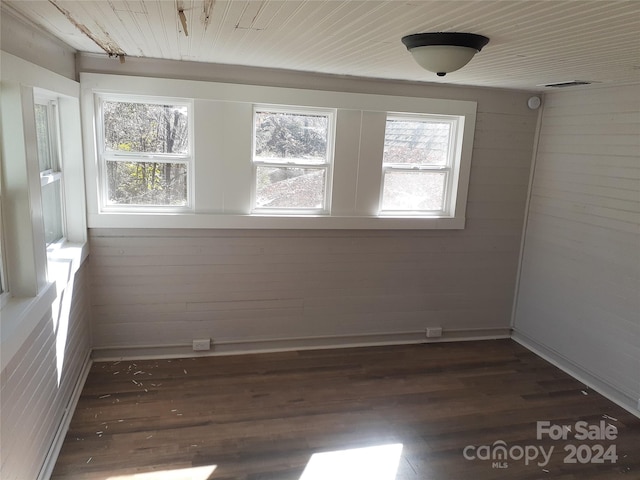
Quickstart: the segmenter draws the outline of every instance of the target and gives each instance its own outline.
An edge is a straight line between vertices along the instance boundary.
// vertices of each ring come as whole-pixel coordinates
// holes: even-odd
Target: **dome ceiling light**
[[[468,63],[473,57],[478,52],[489,42],[489,38],[478,34],[454,32],[438,32],[434,33],[420,33],[404,36],[401,40],[418,64],[425,69],[435,73],[439,76],[444,76],[448,73],[458,70]]]

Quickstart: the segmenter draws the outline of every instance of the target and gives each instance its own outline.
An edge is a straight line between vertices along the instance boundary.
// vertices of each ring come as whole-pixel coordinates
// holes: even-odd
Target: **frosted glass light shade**
[[[439,32],[437,33],[423,33],[410,35],[403,37],[402,41],[420,66],[427,70],[435,73],[439,76],[443,76],[447,73],[455,71],[466,65],[490,40],[486,37],[476,34],[453,32]]]
[[[410,52],[417,63],[423,68],[437,74],[446,74],[457,70],[468,64],[477,52],[474,48],[455,46],[436,45],[434,46],[426,46],[413,48]]]

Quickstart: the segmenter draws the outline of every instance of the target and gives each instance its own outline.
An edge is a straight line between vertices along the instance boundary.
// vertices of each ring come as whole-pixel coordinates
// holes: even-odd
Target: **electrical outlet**
[[[426,329],[426,337],[429,338],[434,338],[441,337],[442,335],[442,328],[440,327],[429,327],[427,328]]]
[[[193,342],[193,350],[196,351],[206,351],[210,350],[211,346],[211,339],[207,338],[208,339],[194,339]]]

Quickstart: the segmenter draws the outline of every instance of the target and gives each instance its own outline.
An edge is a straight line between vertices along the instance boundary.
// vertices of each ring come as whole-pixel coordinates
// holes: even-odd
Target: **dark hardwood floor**
[[[52,478],[61,479],[121,480],[132,474],[159,472],[156,476],[131,477],[144,479],[173,479],[169,472],[194,467],[216,466],[210,475],[174,477],[195,480],[299,480],[313,454],[393,444],[403,444],[395,480],[486,479],[640,479],[640,420],[509,339],[492,341],[327,350],[183,359],[94,363],[79,402]],[[571,427],[566,439],[537,438],[537,420]],[[597,427],[616,428],[616,439],[576,440],[582,426]],[[385,461],[379,450],[373,449],[374,457],[347,478],[372,480],[365,467]],[[499,440],[506,443],[507,457],[499,464],[476,458],[498,452]],[[315,476],[308,469],[303,480],[339,480],[335,473]],[[553,452],[545,465],[540,449]],[[520,453],[532,457],[535,452],[539,457],[528,462]],[[595,459],[605,463],[579,463]],[[577,463],[563,462],[568,455]],[[613,463],[613,448],[618,458]]]

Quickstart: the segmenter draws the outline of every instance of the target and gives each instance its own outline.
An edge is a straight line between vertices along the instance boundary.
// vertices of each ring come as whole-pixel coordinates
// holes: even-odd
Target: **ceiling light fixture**
[[[434,33],[420,33],[404,36],[401,40],[418,64],[425,69],[435,73],[439,76],[444,76],[463,67],[489,42],[489,38],[478,34],[454,32],[438,32]]]

